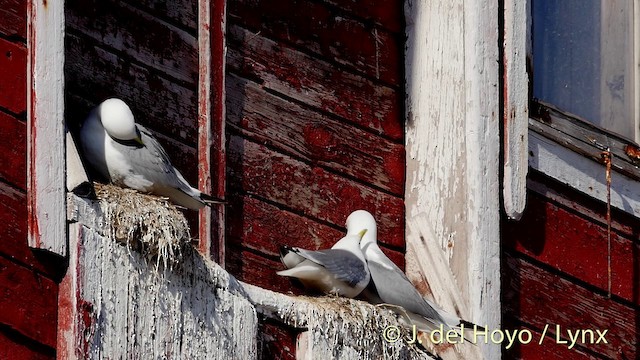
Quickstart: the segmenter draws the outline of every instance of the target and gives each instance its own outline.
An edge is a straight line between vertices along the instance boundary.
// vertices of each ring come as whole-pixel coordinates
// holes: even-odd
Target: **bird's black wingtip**
[[[210,206],[214,204],[221,204],[226,205],[227,201],[217,198],[205,193],[201,193],[200,196],[201,200],[207,205]]]
[[[291,246],[285,245],[281,245],[279,249],[280,257],[282,260],[290,251],[291,253],[294,249]]]

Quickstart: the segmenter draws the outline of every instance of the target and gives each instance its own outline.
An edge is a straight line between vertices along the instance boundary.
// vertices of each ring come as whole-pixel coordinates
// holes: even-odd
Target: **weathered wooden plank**
[[[272,260],[253,252],[237,247],[233,244],[239,242],[230,236],[228,239],[225,263],[227,267],[227,271],[239,280],[264,288],[280,292],[292,293],[298,295],[305,294],[304,289],[294,286],[289,278],[277,275],[276,271],[284,269],[282,265],[279,261]]]
[[[2,80],[0,83],[0,107],[5,108],[14,113],[19,114],[26,112],[27,88],[27,49],[24,44],[11,42],[4,39],[0,38],[0,77]]]
[[[25,336],[52,348],[56,347],[56,335],[57,301],[58,287],[55,282],[33,271],[8,260],[0,256],[0,306],[3,310],[0,314],[0,323],[7,325]]]
[[[347,16],[330,5],[321,2],[292,0],[266,1],[237,0],[229,2],[229,17],[232,23],[243,27],[277,41],[295,45],[305,51],[313,53],[325,60],[344,65],[352,71],[363,73],[369,78],[379,79],[388,84],[399,87],[402,81],[401,55],[402,51],[401,37],[384,29],[372,26],[367,22]],[[392,2],[397,9],[401,9],[400,1]]]
[[[145,12],[119,1],[98,1],[67,0],[65,4],[67,27],[90,37],[97,43],[112,48],[120,54],[153,68],[164,74],[189,84],[196,84],[198,74],[197,41],[194,36]]]
[[[53,278],[56,276],[53,272],[59,265],[54,258],[44,257],[36,257],[36,254],[28,247],[27,240],[27,201],[26,194],[0,181],[0,221],[4,225],[0,227],[0,254],[22,265],[31,269],[36,270],[48,277]]]
[[[607,226],[596,223],[580,214],[564,209],[535,194],[530,194],[529,198],[530,202],[521,221],[517,223],[505,222],[503,244],[507,247],[523,253],[600,289],[606,292],[608,287],[607,266]],[[637,275],[640,271],[640,246],[631,239],[624,238],[614,231],[611,236],[612,293],[640,306],[640,290],[637,286],[638,280]]]
[[[228,213],[228,222],[229,236],[242,240],[242,244],[267,255],[278,256],[280,245],[287,245],[316,250],[332,246],[336,241],[344,236],[344,232],[299,215],[283,210],[254,198],[236,195],[230,198]]]
[[[195,34],[196,32],[198,20],[198,2],[191,0],[176,0],[172,1],[160,0],[136,0],[135,5],[141,5],[151,10],[154,15],[158,15],[166,18],[190,30]]]
[[[279,256],[279,249],[282,244],[316,250],[330,247],[345,234],[347,230],[338,230],[332,227],[322,224],[303,216],[285,210],[251,197],[234,195],[230,199],[229,214],[229,236],[235,239],[233,242],[266,255],[274,257]],[[384,248],[385,244],[381,242],[384,251],[399,267],[404,268],[404,253]]]
[[[185,143],[195,145],[197,141],[197,96],[195,90],[178,85],[147,69],[131,63],[91,43],[85,39],[72,34],[66,34],[66,56],[65,73],[67,77],[66,86],[69,92],[82,95],[94,105],[109,97],[119,96],[130,105],[136,119],[139,123]],[[70,108],[67,115],[68,121],[76,123],[83,121],[87,114],[87,108],[78,113]]]
[[[585,346],[595,352],[613,358],[636,358],[638,338],[637,332],[638,326],[637,311],[614,300],[607,299],[605,295],[595,293],[523,260],[515,258],[508,254],[505,258],[505,267],[502,273],[504,280],[504,299],[505,311],[509,315],[543,330],[548,323],[550,331],[556,331],[555,325],[559,326],[564,338],[568,338],[567,330],[575,331],[580,329],[607,330],[606,337],[607,343],[589,343]]]
[[[300,331],[297,331],[292,328],[267,320],[259,324],[260,328],[258,332],[259,338],[258,358],[263,359],[269,358],[279,360],[296,360],[296,339]]]
[[[401,93],[391,88],[373,83],[363,77],[345,72],[326,62],[311,57],[267,38],[231,24],[228,29],[228,38],[229,50],[227,58],[229,69],[247,78],[258,79],[263,86],[323,111],[338,115],[350,122],[369,129],[378,134],[386,136],[394,140],[403,139],[402,102]]]
[[[504,2],[504,19],[503,74],[503,125],[504,143],[503,150],[504,164],[503,187],[503,200],[505,213],[509,218],[518,219],[522,216],[526,202],[526,180],[528,168],[527,154],[528,146],[528,128],[529,114],[528,109],[529,99],[529,75],[527,71],[527,41],[528,37],[527,20],[529,12],[528,1],[508,0]]]
[[[404,193],[404,164],[405,160],[404,147],[370,133],[304,108],[267,92],[255,83],[229,74],[227,82],[227,122],[245,136],[301,158],[306,161],[348,175],[368,184],[374,185],[400,196]]]
[[[27,134],[28,144],[27,151],[28,239],[30,247],[47,250],[62,256],[66,256],[67,248],[65,207],[66,196],[65,177],[65,150],[64,93],[65,89],[64,74],[65,51],[64,46],[64,3],[60,2],[52,4],[35,0],[29,0],[28,11],[27,67],[26,74]]]
[[[607,199],[606,169],[602,164],[590,160],[566,147],[535,132],[531,131],[529,135],[529,165],[533,168],[562,183],[566,184],[587,195],[606,203]],[[640,183],[634,179],[615,172],[612,176],[611,197],[611,206],[624,211],[635,216],[640,216]],[[613,164],[617,163],[614,157]]]
[[[145,262],[138,253],[101,236],[94,229],[82,228],[78,244],[72,246],[71,266],[65,282],[72,282],[65,290],[74,292],[64,294],[70,301],[72,321],[65,323],[72,348],[67,347],[64,354],[93,359],[139,357],[168,358],[201,358],[214,354],[221,358],[232,358],[255,359],[257,319],[253,305],[246,298],[238,282],[221,269],[192,249],[186,249],[180,265],[159,272],[154,269],[155,264]],[[82,220],[89,214],[80,214]]]
[[[14,334],[8,334],[6,329],[0,330],[0,359],[19,359],[42,360],[48,359],[52,360],[56,358],[54,349],[43,346],[35,342],[22,339]]]
[[[27,22],[27,1],[21,0],[0,0],[0,33],[1,33],[9,37],[17,36],[26,40]]]
[[[541,195],[550,202],[587,218],[591,221],[602,226],[607,226],[606,208],[606,204],[598,200],[588,196],[567,185],[552,181],[543,174],[536,171],[529,173],[529,178],[527,184],[528,189],[532,192],[529,196],[540,197],[535,194]],[[634,240],[639,232],[638,228],[637,219],[628,213],[612,209],[611,226],[612,230],[624,237]]]
[[[226,0],[208,0],[199,2],[198,21],[199,70],[198,85],[198,153],[199,189],[220,199],[224,199],[226,191],[226,161],[225,76],[226,38],[225,34],[226,24]],[[202,209],[199,215],[199,250],[224,267],[225,256],[226,210],[225,206],[215,206]]]
[[[448,266],[455,276],[455,283],[473,319],[493,329],[500,328],[500,235],[499,231],[500,203],[500,152],[499,41],[500,27],[498,23],[499,1],[494,0],[479,2],[456,0],[422,0],[405,2],[407,44],[405,53],[406,103],[406,195],[407,223],[417,217],[426,218],[435,235],[422,240],[442,250]],[[485,359],[500,359],[500,345],[493,343],[479,345]],[[423,269],[432,265],[412,249],[414,244],[407,244],[407,260],[408,264],[424,262]],[[450,348],[446,355],[458,358],[457,349]],[[408,266],[409,273],[420,267]],[[432,277],[446,276],[435,272]]]
[[[26,190],[26,180],[27,168],[26,164],[27,146],[27,139],[26,141],[27,130],[25,122],[17,119],[0,111],[0,152],[2,160],[2,166],[0,166],[0,178],[4,179],[13,185],[21,189]]]
[[[404,247],[404,204],[403,199],[392,196],[332,174],[321,168],[310,166],[304,163],[237,136],[231,136],[229,142],[229,183],[232,189],[236,189],[265,198],[311,217],[342,226],[350,213],[357,209],[365,209],[372,213],[378,222],[379,236],[386,243],[399,248]]]
[[[323,0],[323,1],[334,5],[346,11],[373,23],[378,24],[392,31],[397,32],[403,31],[404,22],[403,9],[403,3],[396,0]]]

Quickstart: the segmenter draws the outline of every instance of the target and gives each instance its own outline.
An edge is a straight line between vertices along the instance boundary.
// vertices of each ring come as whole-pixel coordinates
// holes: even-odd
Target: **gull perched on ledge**
[[[381,250],[377,243],[377,229],[374,217],[368,212],[364,210],[357,210],[349,215],[346,222],[347,235],[358,234],[363,228],[367,230],[361,241],[361,248],[364,254],[371,277],[371,285],[363,291],[363,296],[370,302],[392,310],[407,325],[416,325],[418,330],[430,332],[442,326],[445,331],[463,325],[472,327],[475,325],[441,309],[435,304],[423,298],[401,269],[396,266]]]
[[[107,180],[116,185],[169,198],[174,203],[183,207],[196,210],[210,204],[223,202],[203,193],[189,184],[182,175],[172,164],[166,152],[148,129],[135,123],[134,117],[128,105],[120,99],[112,98],[103,102],[93,110],[83,124],[80,134],[80,140],[86,160],[97,172]]]
[[[298,278],[306,288],[319,291],[326,294],[333,294],[353,298],[360,294],[370,281],[370,275],[365,262],[364,255],[360,248],[360,242],[367,229],[362,229],[357,233],[348,235],[341,239],[330,249],[314,251],[283,246],[281,250],[281,260],[288,270],[277,271],[278,275]]]

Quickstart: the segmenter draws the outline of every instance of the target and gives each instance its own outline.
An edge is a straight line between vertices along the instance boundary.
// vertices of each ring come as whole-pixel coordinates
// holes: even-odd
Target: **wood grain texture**
[[[26,177],[27,171],[26,163],[27,151],[27,128],[25,122],[0,111],[0,152],[3,164],[0,168],[0,177],[14,186],[23,190],[26,190],[27,181]]]
[[[614,300],[608,299],[604,293],[598,294],[557,275],[540,268],[526,261],[507,254],[505,258],[505,266],[502,273],[504,277],[504,301],[506,314],[526,322],[542,330],[546,324],[550,324],[551,330],[555,330],[554,326],[558,325],[564,330],[562,338],[566,338],[566,330],[589,329],[608,330],[606,337],[607,343],[590,344],[586,346],[593,352],[616,359],[635,358],[638,351],[638,320],[635,310]]]
[[[26,112],[27,90],[27,49],[25,44],[13,42],[0,38],[0,77],[2,80],[0,83],[0,106],[15,114],[22,114]]]
[[[67,60],[65,68],[67,91],[81,95],[89,100],[92,107],[109,97],[119,96],[130,105],[136,118],[141,124],[175,139],[195,146],[197,139],[197,98],[195,90],[181,86],[144,67],[129,62],[82,37],[67,33],[66,42],[66,52]],[[69,121],[76,123],[82,122],[88,113],[88,108],[79,113],[70,108]]]
[[[404,19],[402,4],[394,0],[322,0],[322,1],[333,5],[365,20],[365,22],[372,22],[380,25],[392,31],[397,32],[403,31]]]
[[[38,272],[49,278],[54,279],[57,277],[56,270],[60,264],[60,258],[39,256],[28,247],[27,238],[27,198],[25,193],[5,183],[0,181],[0,220],[4,225],[0,227],[0,254],[14,262],[20,265]]]
[[[229,136],[228,160],[230,165],[228,169],[229,184],[233,189],[255,195],[286,206],[298,212],[339,226],[343,225],[348,215],[356,209],[365,209],[372,213],[378,222],[379,238],[383,242],[401,248],[404,243],[404,227],[401,220],[404,216],[403,200],[334,175],[321,168],[309,165],[237,136]]]
[[[0,323],[10,327],[25,336],[54,349],[56,344],[57,292],[58,288],[55,282],[33,271],[8,260],[0,256],[0,306],[3,310],[0,314]]]
[[[27,67],[26,71],[27,135],[28,142],[27,153],[27,172],[28,240],[31,247],[50,251],[61,256],[67,256],[65,205],[65,165],[64,80],[64,63],[65,59],[64,38],[64,4],[58,3],[49,6],[44,2],[29,0],[28,12]]]
[[[328,117],[271,94],[255,83],[229,74],[227,82],[227,123],[246,137],[275,148],[284,153],[291,154],[303,160],[336,172],[337,176],[347,175],[357,179],[366,184],[374,185],[399,196],[403,195],[404,169],[404,146],[379,137],[338,120]]]
[[[235,239],[230,243],[237,243],[263,254],[275,257],[279,256],[279,248],[281,244],[315,250],[330,247],[345,235],[347,229],[338,229],[318,222],[313,219],[282,209],[276,206],[248,196],[235,196],[230,198],[229,217],[229,236]],[[381,242],[383,249],[397,265],[404,268],[404,260],[401,252],[383,248],[385,244]]]
[[[520,252],[603,291],[607,291],[607,226],[596,223],[588,217],[552,203],[540,196],[529,194],[529,206],[520,222],[505,222],[504,243],[506,247]],[[611,260],[612,264],[612,293],[632,303],[640,305],[640,261],[640,245],[634,241],[640,228],[635,228],[636,236],[630,239],[616,232],[612,234]]]
[[[195,37],[181,29],[165,22],[149,13],[142,11],[124,2],[112,1],[88,1],[68,0],[65,5],[68,27],[67,31],[76,31],[88,36],[95,42],[112,49],[122,58],[126,58],[143,64],[160,72],[164,75],[188,84],[195,85],[197,81],[197,41]]]
[[[529,114],[528,109],[529,99],[529,75],[527,71],[527,50],[529,5],[527,1],[507,0],[504,4],[504,19],[503,74],[503,130],[504,138],[503,153],[504,160],[503,193],[504,211],[509,218],[518,219],[522,216],[526,202],[526,178],[528,170],[528,130]]]
[[[319,110],[339,116],[351,123],[370,129],[375,133],[396,140],[402,139],[403,133],[400,111],[402,107],[401,100],[402,94],[390,88],[378,85],[360,76],[345,72],[328,63],[311,57],[267,38],[234,25],[229,25],[228,32],[229,51],[227,58],[229,70],[244,77],[259,79],[262,86]]]
[[[197,32],[198,20],[198,2],[190,0],[178,0],[169,2],[164,0],[135,0],[134,5],[140,5],[147,8],[154,15],[163,19],[167,19],[172,22],[191,31],[195,34]]]
[[[355,17],[327,3],[310,1],[284,0],[276,2],[266,1],[237,0],[230,2],[229,17],[232,24],[238,25],[276,41],[280,43],[291,44],[305,52],[309,52],[324,60],[342,65],[350,71],[364,74],[371,79],[378,79],[389,85],[400,87],[402,79],[401,57],[402,45],[402,38],[399,32],[394,33],[377,26],[373,26],[365,20]],[[399,1],[389,1],[387,6],[396,12],[402,9]]]
[[[13,331],[6,329],[0,329],[0,358],[5,359],[24,359],[35,360],[56,359],[55,350],[32,341],[27,338],[25,338]]]
[[[499,70],[497,1],[474,2],[458,1],[411,1],[405,6],[407,43],[405,57],[407,102],[406,151],[407,156],[406,195],[407,220],[425,217],[435,236],[421,240],[432,242],[430,248],[440,249],[443,258],[447,260],[446,268],[433,268],[427,275],[414,272],[424,260],[411,251],[413,244],[407,244],[407,267],[410,278],[418,280],[423,275],[429,283],[452,271],[456,280],[449,290],[458,291],[473,319],[492,328],[498,328],[500,316],[500,265],[499,224],[500,198],[499,161],[501,141],[499,137]],[[481,347],[484,358],[495,359],[500,358],[500,347],[493,343]],[[453,358],[460,357],[452,347],[445,355]],[[433,266],[426,261],[424,268]],[[416,242],[415,247],[420,248],[422,244]]]
[[[0,33],[8,37],[18,37],[22,39],[26,42],[27,32],[27,1],[21,0],[0,0]]]

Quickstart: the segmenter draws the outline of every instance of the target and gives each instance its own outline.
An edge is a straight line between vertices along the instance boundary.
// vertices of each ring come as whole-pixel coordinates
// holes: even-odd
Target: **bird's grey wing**
[[[155,184],[180,189],[182,189],[181,183],[171,162],[168,155],[159,142],[155,139],[150,131],[141,125],[136,125],[140,132],[140,137],[145,146],[132,145],[114,142],[113,146],[124,155],[134,168],[136,173]]]
[[[353,253],[342,249],[330,249],[315,251],[311,251],[303,249],[298,249],[298,254],[318,264],[323,266],[339,280],[343,281],[353,287],[367,279],[368,275],[366,264]]]
[[[408,311],[416,313],[427,318],[445,322],[436,309],[426,303],[420,294],[402,271],[394,264],[389,260],[387,265],[393,269],[391,269],[375,261],[368,261],[367,263],[371,276],[372,281],[381,300],[385,303],[402,306]]]

